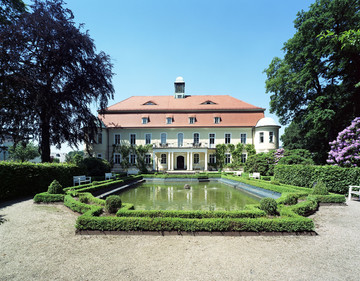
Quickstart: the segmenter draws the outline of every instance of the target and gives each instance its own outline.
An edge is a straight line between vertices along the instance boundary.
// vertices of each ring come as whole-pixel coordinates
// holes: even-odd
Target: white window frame
[[[272,131],[270,131],[269,134],[269,143],[274,143],[275,142],[274,138],[275,140],[275,133]]]
[[[259,135],[259,143],[264,143],[264,132],[260,132]]]
[[[216,164],[216,155],[214,154],[210,154],[209,157],[209,163],[212,164]]]
[[[161,134],[160,132],[160,144],[165,145],[167,142],[167,133],[166,132],[162,132]],[[163,142],[163,140],[162,136],[165,135],[165,142]]]
[[[152,134],[150,133],[145,133],[145,142],[146,146],[147,144],[151,144],[152,140]],[[148,143],[147,143],[147,136],[150,136],[149,140],[151,141]]]
[[[102,159],[102,154],[101,153],[97,153],[97,157],[98,159]]]
[[[151,154],[145,154],[145,159],[144,160],[146,165],[150,165],[151,163]]]
[[[215,147],[216,143],[216,133],[209,133],[209,146],[210,148]],[[214,141],[213,145],[211,142],[212,137],[211,139],[210,135],[214,135],[213,139]]]
[[[224,144],[230,144],[231,142],[232,137],[231,133],[225,133],[224,136]],[[227,137],[226,139],[226,135],[229,135],[229,142],[226,141]]]
[[[167,154],[166,153],[162,153],[160,156],[160,163],[164,165],[167,164]]]
[[[184,133],[183,132],[179,132],[177,135],[177,139],[178,147],[183,147],[184,145]],[[182,135],[181,144],[179,141],[179,136]]]
[[[196,122],[196,118],[194,117],[189,117],[189,124],[194,124]]]
[[[142,117],[142,124],[147,124],[148,122],[148,117]]]
[[[200,164],[200,154],[198,153],[194,153],[193,158],[193,163],[196,164]]]
[[[114,153],[114,159],[113,157],[114,164],[120,164],[121,164],[121,154],[119,153]],[[117,163],[116,158],[117,160],[117,155],[119,160],[118,162],[119,163]]]
[[[247,159],[247,154],[243,154],[245,153],[241,154],[241,163],[245,163]]]
[[[240,143],[245,144],[246,144],[247,140],[247,133],[240,133]],[[245,136],[244,143],[242,137],[244,135]]]
[[[193,143],[196,144],[200,144],[200,133],[198,132],[194,132],[193,135]],[[198,139],[196,143],[195,138],[196,133],[198,135]]]
[[[172,124],[172,117],[166,117],[166,124]]]
[[[136,160],[136,154],[130,154],[129,157],[129,161],[130,165],[135,165],[136,163],[137,158]],[[134,161],[132,161],[133,158]]]
[[[136,140],[137,138],[136,133],[130,133],[129,137],[129,141],[130,145],[136,145]],[[134,136],[134,143],[132,143],[132,136]]]
[[[221,120],[221,118],[219,117],[214,117],[214,124],[220,124]]]
[[[230,164],[231,162],[231,154],[229,153],[225,153],[225,164]]]
[[[114,143],[115,145],[119,144],[120,146],[121,140],[121,134],[114,134]],[[117,136],[119,136],[118,140],[119,139],[118,143],[117,141]]]

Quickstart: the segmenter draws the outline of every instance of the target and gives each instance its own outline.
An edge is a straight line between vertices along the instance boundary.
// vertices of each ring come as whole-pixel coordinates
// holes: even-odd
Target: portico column
[[[189,152],[187,152],[187,170],[190,170],[189,158],[190,156],[189,157]]]
[[[172,169],[171,168],[171,158],[170,160],[171,156],[171,154],[169,151],[167,154],[168,166],[168,170]]]
[[[153,170],[156,170],[156,165],[155,156],[155,152],[153,152]]]
[[[190,170],[193,170],[193,152],[190,152]]]
[[[205,154],[205,171],[207,171],[208,167],[207,168],[208,164],[208,154],[206,149]]]
[[[174,170],[174,152],[171,152],[171,170]]]

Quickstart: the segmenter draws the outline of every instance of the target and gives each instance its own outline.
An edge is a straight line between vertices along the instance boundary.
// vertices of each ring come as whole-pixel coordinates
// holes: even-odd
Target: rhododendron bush
[[[327,163],[343,167],[360,167],[360,117],[356,117],[352,122],[350,126],[346,128],[338,134],[337,139],[329,143],[331,145],[331,149],[328,155]]]

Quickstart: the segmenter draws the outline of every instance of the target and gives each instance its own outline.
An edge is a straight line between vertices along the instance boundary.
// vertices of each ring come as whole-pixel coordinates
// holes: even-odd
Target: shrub
[[[80,165],[82,165],[86,168],[87,172],[88,175],[93,176],[104,176],[104,174],[111,171],[111,168],[109,162],[103,159],[96,158],[92,157],[87,157],[89,158],[84,158]]]
[[[62,194],[63,192],[63,190],[61,185],[57,180],[53,180],[49,186],[48,189],[48,193],[51,194]]]
[[[89,203],[89,198],[88,200],[87,194],[83,193],[80,193],[79,196],[79,201],[82,203],[87,203],[85,204]]]
[[[255,155],[249,156],[245,164],[245,171],[251,173],[255,172],[259,172],[261,175],[268,176],[272,176],[273,174],[274,164],[275,162],[274,153],[272,150],[271,152],[265,153],[260,153]]]
[[[97,181],[93,181],[92,184],[92,186],[95,186],[99,184],[99,182]]]
[[[327,188],[325,184],[321,181],[318,182],[318,183],[314,185],[312,192],[312,194],[319,195],[328,195],[329,193]]]
[[[26,163],[19,163],[0,161],[0,176],[1,180],[0,191],[0,201],[23,196],[33,195],[47,191],[51,182],[55,179],[63,186],[72,186],[72,177],[75,175],[80,175],[85,173],[81,168],[71,164],[54,164],[46,163],[40,164]]]
[[[272,198],[262,198],[260,202],[260,209],[264,210],[268,215],[276,215],[277,213],[277,202]]]
[[[47,192],[42,192],[44,193],[39,193],[35,195],[33,199],[34,203],[38,203],[42,202],[44,203],[59,202],[63,202],[64,200],[64,194],[50,194]]]
[[[122,202],[120,196],[116,195],[111,195],[107,197],[105,201],[105,209],[110,213],[116,213],[119,208],[121,208],[122,204]]]
[[[328,158],[327,163],[338,166],[345,167],[360,167],[360,117],[356,117],[352,122],[351,125],[346,128],[338,134],[337,139],[329,143],[331,145],[331,149],[328,154]]]
[[[280,182],[277,180],[273,180],[272,179],[271,184],[276,185],[280,185]]]
[[[270,181],[271,179],[271,177],[269,176],[262,176],[261,179],[263,180]]]
[[[276,165],[275,170],[275,178],[284,184],[312,188],[315,182],[322,181],[326,186],[329,192],[332,192],[342,194],[346,194],[348,191],[348,185],[358,185],[360,182],[360,168],[344,168],[336,166],[317,166],[295,165]]]

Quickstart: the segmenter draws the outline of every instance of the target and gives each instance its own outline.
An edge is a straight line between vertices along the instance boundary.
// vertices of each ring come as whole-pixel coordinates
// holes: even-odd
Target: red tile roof
[[[133,96],[107,108],[107,111],[172,111],[205,111],[228,110],[264,110],[263,108],[257,107],[235,98],[228,95],[197,95],[189,96],[183,99],[175,99],[174,96]],[[215,103],[213,104],[203,104],[208,101]],[[155,105],[146,105],[149,103],[153,103]]]
[[[208,95],[204,96],[189,96],[183,99],[176,99],[172,96],[134,96],[127,99],[107,108],[104,115],[99,115],[99,117],[104,123],[106,127],[131,128],[168,128],[192,127],[196,128],[201,127],[254,127],[260,119],[264,117],[264,109],[247,103],[227,95]],[[214,116],[222,118],[219,124],[214,124]],[[195,117],[197,121],[193,124],[189,124],[189,117]],[[142,124],[142,117],[148,117],[148,124]],[[166,124],[166,117],[172,117],[172,124]],[[156,105],[144,105],[150,102]],[[210,101],[210,105],[202,103]]]

